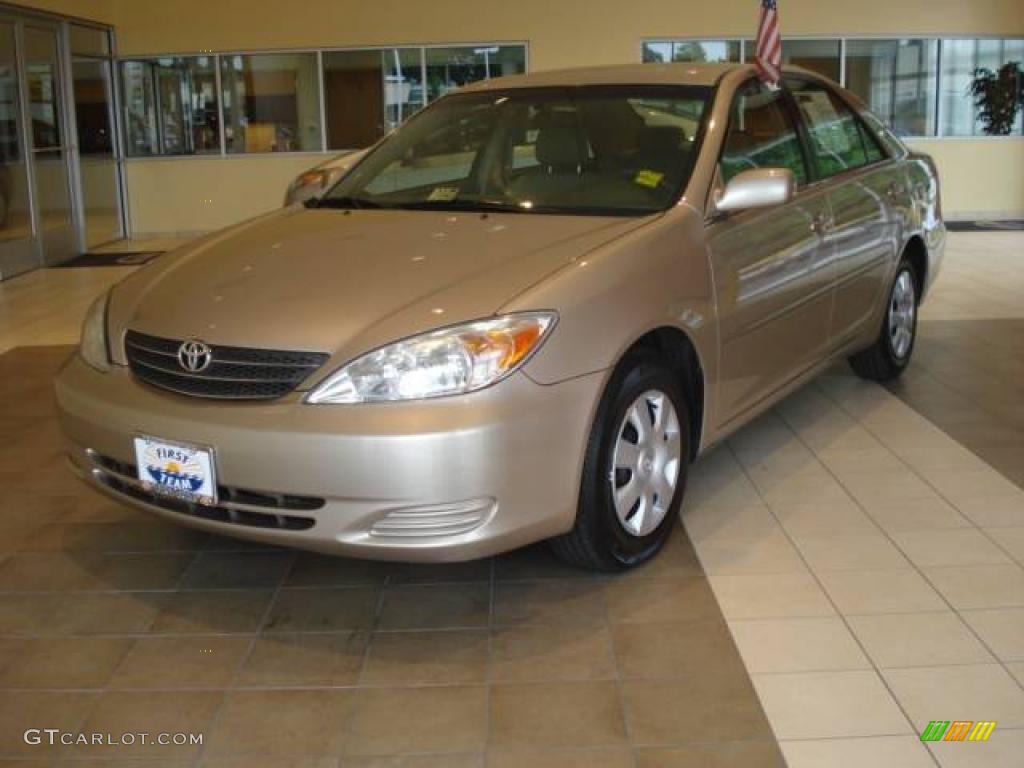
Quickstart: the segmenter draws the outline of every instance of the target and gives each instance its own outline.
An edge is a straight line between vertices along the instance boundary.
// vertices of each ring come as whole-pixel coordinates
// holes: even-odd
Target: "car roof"
[[[752,64],[729,63],[702,64],[692,63],[637,63],[628,65],[596,66],[540,71],[532,73],[499,77],[470,84],[458,89],[459,93],[534,87],[604,85],[680,85],[713,86],[726,74],[740,70],[746,70],[753,74],[756,70]],[[782,70],[787,73],[814,75],[803,68],[786,66]]]

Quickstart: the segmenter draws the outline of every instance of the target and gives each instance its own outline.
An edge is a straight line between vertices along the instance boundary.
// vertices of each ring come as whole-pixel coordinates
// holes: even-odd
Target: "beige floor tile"
[[[98,688],[104,686],[134,643],[133,639],[81,638],[46,638],[42,639],[27,639],[14,641],[15,647],[8,649],[9,662],[0,676],[0,686],[10,688]]]
[[[883,529],[890,534],[903,531],[912,531],[967,528],[971,526],[971,522],[945,501],[938,499],[909,499],[896,502],[875,503],[866,506],[867,513]]]
[[[941,742],[929,743],[928,748],[935,756],[942,768],[975,768],[980,765],[986,768],[1018,768],[1021,764],[1021,756],[1024,752],[1024,730],[1001,729],[998,725],[987,742],[970,744]]]
[[[925,574],[957,610],[1024,606],[1024,568],[1014,564],[955,567],[935,567],[925,569]]]
[[[282,757],[246,756],[244,757],[204,757],[199,763],[199,768],[339,768],[339,761],[336,757],[322,758],[310,758],[293,756]],[[146,768],[141,763],[137,768]],[[115,764],[115,768],[120,767]]]
[[[903,613],[947,610],[947,606],[938,593],[914,569],[897,570],[841,571],[822,572],[820,576],[824,588],[841,613],[848,615],[889,613]]]
[[[244,636],[230,637],[191,635],[187,636],[142,638],[135,643],[110,680],[110,688],[147,688],[178,689],[193,688],[225,688],[230,686],[237,668],[250,649],[251,639]]]
[[[353,709],[353,692],[344,690],[272,690],[244,691],[228,693],[204,754],[216,756],[237,755],[271,756],[278,755],[336,755],[343,749],[346,723]]]
[[[451,563],[387,563],[386,567],[388,583],[392,585],[401,584],[430,584],[476,582],[489,582],[493,565],[490,559]]]
[[[159,633],[197,633],[201,634],[218,633],[244,633],[257,631],[272,600],[273,592],[268,590],[244,590],[220,591],[204,590],[171,593],[157,596],[148,595],[141,599],[152,601],[160,611],[150,627],[151,631]]]
[[[596,746],[622,744],[626,739],[621,702],[616,684],[612,682],[564,682],[560,683],[494,685],[490,698],[490,747],[498,748]]]
[[[727,625],[719,618],[659,623],[620,623],[613,626],[612,632],[618,668],[622,678],[666,679],[685,678],[715,670],[726,673],[743,671],[743,663],[738,655]]]
[[[60,595],[26,594],[0,594],[0,635],[6,636],[28,634],[34,635],[55,633],[52,628],[57,607],[65,598]]]
[[[936,491],[925,481],[910,471],[905,469],[886,472],[847,473],[843,478],[843,485],[857,501],[868,507],[875,504],[890,503],[913,499],[938,499]]]
[[[372,639],[361,680],[363,686],[389,686],[432,684],[464,684],[485,682],[487,676],[489,637],[486,630],[458,631],[389,632],[376,634]]]
[[[854,616],[849,618],[850,626],[877,667],[908,667],[987,663],[995,660],[958,616],[950,611],[931,613],[905,614],[889,614],[869,616]]]
[[[726,508],[702,507],[685,507],[682,513],[682,519],[689,537],[697,545],[704,540],[721,536],[727,538],[754,538],[770,533],[778,528],[778,524],[771,510],[763,502],[746,507]]]
[[[774,740],[707,743],[689,744],[683,747],[652,747],[635,750],[636,768],[690,768],[696,766],[700,768],[784,768],[785,763]]]
[[[350,721],[345,753],[349,755],[384,755],[417,752],[457,752],[482,750],[487,740],[488,706],[487,689],[482,686],[452,686],[448,687],[364,689],[357,691],[355,707]]]
[[[979,469],[970,469],[966,470],[948,469],[936,470],[926,473],[927,480],[946,498],[956,505],[965,499],[999,497],[1005,496],[1010,497],[1016,496],[1024,505],[1024,492],[996,470],[987,467]]]
[[[978,527],[999,527],[1024,526],[1024,502],[1018,494],[1004,496],[992,497],[974,497],[961,499],[956,502],[956,507]]]
[[[762,490],[762,495],[766,503],[773,509],[795,504],[827,506],[835,504],[847,504],[850,500],[850,494],[829,474],[823,469],[821,473],[798,475],[779,479],[773,486]]]
[[[828,599],[815,580],[808,574],[722,574],[708,576],[723,615],[729,620],[756,618],[830,617],[835,613]]]
[[[377,607],[380,597],[380,589],[376,587],[353,587],[349,588],[291,589],[281,590],[268,615],[263,631],[334,631],[371,628],[375,624]]]
[[[557,558],[550,548],[541,543],[505,553],[494,558],[494,575],[497,581],[517,581],[545,579],[575,580],[579,579],[592,580],[600,577],[593,572],[570,565]]]
[[[859,570],[892,570],[911,567],[906,559],[887,537],[877,531],[869,533],[849,533],[810,535],[793,535],[796,544],[812,571],[819,573],[830,571]]]
[[[169,733],[204,734],[204,745],[210,737],[209,728],[221,703],[223,694],[218,691],[162,692],[158,695],[141,691],[108,691],[101,695],[79,731],[86,733],[122,734],[127,733]],[[98,758],[102,757],[123,759],[133,757],[180,759],[197,755],[201,745],[145,744],[140,740],[131,745],[120,744],[84,745],[69,748],[71,754],[77,757]]]
[[[489,623],[490,607],[490,585],[475,584],[401,586],[384,588],[379,626],[384,629],[457,628],[486,627]]]
[[[1009,671],[1015,678],[1022,687],[1024,687],[1024,662],[1012,662],[1005,665]]]
[[[1001,608],[986,610],[963,611],[962,617],[974,630],[998,658],[1004,661],[1024,660],[1024,607],[1020,608]]]
[[[732,621],[729,625],[746,667],[751,674],[866,669],[870,664],[843,621],[837,618],[800,618],[796,619],[765,619]]]
[[[551,625],[547,626],[503,627],[493,629],[491,637],[490,679],[497,682],[538,682],[564,680],[598,680],[614,678],[616,674],[611,635],[606,627],[598,626]]]
[[[721,535],[705,538],[698,543],[697,549],[700,560],[707,573],[785,573],[802,572],[806,570],[802,559],[781,529],[775,528],[759,536],[738,537]]]
[[[746,672],[711,671],[675,681],[645,680],[623,681],[622,692],[630,737],[634,745],[643,746],[667,745],[694,742],[770,739],[771,731]]]
[[[975,528],[962,529],[903,531],[892,534],[893,539],[913,563],[920,567],[998,564],[1011,562],[1008,556],[992,543],[986,536]]]
[[[877,531],[873,523],[851,499],[826,505],[797,502],[772,506],[773,510],[780,523],[791,535],[800,536],[854,534],[871,534]]]
[[[238,686],[299,687],[353,685],[359,680],[370,636],[366,632],[349,631],[333,633],[274,633],[262,636],[257,640],[239,673],[237,682]]]
[[[917,736],[903,735],[845,739],[828,739],[808,741],[782,741],[780,746],[790,768],[884,768],[934,768],[934,764],[925,745],[921,743]]]
[[[930,720],[970,717],[996,721],[1004,728],[1024,728],[1024,690],[999,664],[985,664],[881,670],[887,682],[920,733]]]
[[[583,749],[564,748],[542,750],[520,749],[490,750],[487,754],[487,768],[568,768],[635,768],[633,756],[629,749],[615,747],[611,748],[598,747]]]
[[[494,625],[551,624],[566,624],[587,626],[602,625],[606,622],[606,604],[603,581],[591,579],[570,581],[540,581],[497,584],[495,588],[493,614]]]
[[[1024,564],[1024,526],[1019,526],[1015,527],[995,528],[989,528],[985,531],[990,538],[1020,564]]]
[[[910,725],[876,673],[872,671],[842,671],[763,675],[753,675],[753,681],[775,735],[780,741],[792,739],[824,739],[901,734],[911,732]]]

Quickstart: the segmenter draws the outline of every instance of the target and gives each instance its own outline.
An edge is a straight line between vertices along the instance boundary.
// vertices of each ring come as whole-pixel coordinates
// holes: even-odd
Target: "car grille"
[[[192,517],[252,527],[298,531],[311,529],[316,523],[314,518],[289,513],[316,510],[324,506],[325,500],[321,498],[255,491],[219,485],[217,506],[208,506],[173,497],[155,493],[147,489],[138,479],[135,465],[119,461],[90,450],[88,454],[94,465],[92,472],[94,478],[112,491],[150,505]]]
[[[201,372],[186,371],[179,363],[178,354],[182,341],[150,336],[129,330],[125,337],[125,352],[131,372],[143,382],[159,388],[181,394],[206,398],[255,400],[277,398],[288,394],[326,362],[329,357],[326,353],[270,350],[211,345],[211,363]]]

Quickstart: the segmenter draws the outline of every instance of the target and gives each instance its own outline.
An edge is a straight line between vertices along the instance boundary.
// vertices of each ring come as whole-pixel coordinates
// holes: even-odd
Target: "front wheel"
[[[587,446],[576,522],[572,531],[551,541],[552,548],[563,560],[588,569],[613,572],[639,565],[654,556],[670,536],[684,492],[690,448],[688,406],[676,379],[668,369],[654,360],[640,359],[617,370],[603,396]]]
[[[865,379],[882,382],[891,380],[900,376],[910,361],[916,336],[918,303],[917,280],[913,265],[905,258],[899,265],[889,296],[886,313],[880,334],[872,346],[850,357],[849,362],[856,374]]]

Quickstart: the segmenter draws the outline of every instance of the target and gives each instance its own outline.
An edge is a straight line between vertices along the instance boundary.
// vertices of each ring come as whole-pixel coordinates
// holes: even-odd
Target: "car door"
[[[790,77],[786,81],[806,130],[806,138],[814,175],[826,189],[834,225],[830,237],[835,253],[836,281],[834,307],[830,323],[831,347],[839,348],[864,331],[865,324],[875,317],[881,293],[885,289],[899,245],[899,209],[892,203],[903,195],[905,182],[898,164],[890,161],[849,106],[827,85],[814,80]]]
[[[780,166],[792,170],[799,184],[796,199],[781,206],[712,216],[707,231],[718,308],[720,339],[720,366],[717,423],[723,427],[740,418],[814,364],[826,352],[832,300],[833,276],[827,234],[831,218],[827,192],[811,188],[807,156],[798,136],[796,117],[784,92],[751,80],[735,92],[718,170],[720,187],[743,170]]]

